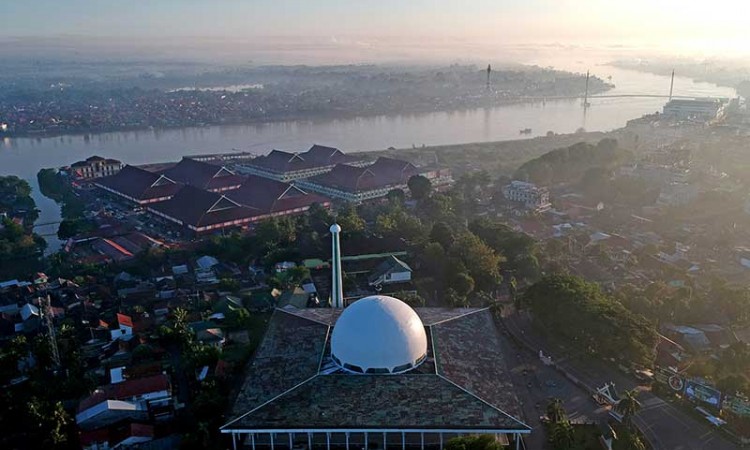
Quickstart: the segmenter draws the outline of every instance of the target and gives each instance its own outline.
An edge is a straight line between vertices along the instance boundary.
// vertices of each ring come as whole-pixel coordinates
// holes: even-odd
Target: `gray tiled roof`
[[[317,374],[322,354],[325,348],[328,327],[287,313],[281,310],[276,310],[271,319],[267,332],[248,369],[244,384],[235,402],[233,414],[240,415],[305,381]]]
[[[420,368],[401,375],[352,375],[318,370],[326,360],[329,331],[342,311],[322,308],[277,310],[273,316],[267,332],[249,369],[245,383],[233,409],[234,420],[225,425],[225,430],[254,429],[421,429],[529,430],[527,426],[518,420],[520,408],[505,364],[501,339],[488,309],[415,308],[427,328],[434,352]]]
[[[473,396],[437,375],[342,375],[321,375],[242,417],[226,428],[231,429],[452,429],[501,429],[505,430],[528,429],[525,425],[501,411]]]

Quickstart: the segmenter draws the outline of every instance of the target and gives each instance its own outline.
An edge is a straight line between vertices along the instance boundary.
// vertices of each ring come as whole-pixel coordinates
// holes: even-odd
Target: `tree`
[[[613,298],[602,293],[596,284],[587,282],[578,277],[566,275],[551,275],[543,278],[525,290],[522,300],[532,312],[536,320],[562,340],[572,343],[580,348],[607,358],[615,358],[649,366],[655,357],[654,349],[658,340],[658,335],[653,325],[642,316],[634,314]]]
[[[443,222],[438,222],[433,225],[430,234],[430,239],[431,241],[439,243],[445,250],[450,249],[454,241],[454,234],[452,229],[447,223]]]
[[[461,260],[466,267],[470,276],[474,279],[476,289],[482,291],[487,291],[494,290],[502,279],[499,270],[502,259],[495,251],[486,245],[481,239],[471,232],[465,232],[456,239],[449,253],[453,256]]]
[[[469,225],[469,229],[481,239],[499,255],[508,256],[504,268],[514,271],[516,275],[522,279],[534,281],[538,278],[540,270],[538,261],[536,256],[539,252],[537,243],[534,239],[523,233],[516,232],[505,224],[483,218],[473,221]]]
[[[466,298],[474,289],[474,279],[467,273],[459,273],[451,276],[450,286],[451,286],[459,297]]]
[[[318,203],[314,203],[309,208],[306,215],[311,229],[321,235],[328,233],[330,225],[333,224],[334,220],[329,210]]]
[[[574,443],[574,431],[572,425],[567,419],[563,421],[550,426],[550,440],[555,450],[566,450],[571,449]]]
[[[471,435],[469,436],[462,436],[453,438],[447,441],[445,445],[445,450],[502,450],[503,448],[492,435]]]
[[[255,234],[260,244],[268,249],[279,247],[285,247],[293,243],[296,239],[296,227],[292,218],[287,216],[271,218],[260,222],[255,229]]]
[[[619,413],[623,415],[623,422],[630,427],[632,426],[632,419],[640,410],[642,406],[637,397],[639,393],[636,389],[626,391],[622,394],[620,402],[615,406],[615,410]]]
[[[70,418],[64,409],[62,403],[58,402],[51,403],[45,402],[33,396],[27,404],[27,413],[31,425],[36,432],[33,435],[33,440],[38,440],[43,444],[39,447],[51,447],[63,445],[67,440],[66,428],[70,422]]]
[[[432,189],[432,185],[429,179],[421,175],[415,175],[410,177],[407,183],[411,196],[416,200],[421,200],[427,198],[430,194]]]
[[[351,204],[348,204],[339,210],[335,221],[341,226],[343,233],[350,234],[355,234],[363,231],[365,227],[365,222],[359,215],[355,206]]]
[[[548,419],[552,424],[556,424],[561,422],[567,420],[567,415],[565,409],[564,409],[562,400],[558,398],[553,398],[549,400],[546,409]]]
[[[721,354],[719,359],[720,365],[727,373],[747,373],[750,368],[750,345],[746,344],[743,342],[736,342],[729,345]]]
[[[438,280],[442,280],[444,276],[446,268],[446,252],[442,246],[434,241],[426,245],[422,250],[418,258],[420,262],[420,265],[428,275]]]
[[[310,271],[308,267],[302,266],[296,266],[285,271],[279,276],[286,289],[291,289],[297,286],[306,279],[310,278]]]
[[[218,288],[221,291],[226,291],[235,292],[239,290],[241,286],[239,281],[233,278],[222,278],[219,283]]]
[[[744,395],[748,392],[750,392],[748,380],[743,374],[730,374],[718,379],[717,386],[725,395],[734,396],[738,394]]]
[[[408,214],[399,207],[395,209],[377,216],[375,223],[375,231],[384,236],[392,236],[402,238],[412,242],[419,241],[426,239],[426,232],[420,220],[413,215]]]
[[[399,291],[393,294],[394,297],[399,299],[410,306],[415,307],[424,307],[426,303],[425,299],[421,297],[418,293],[414,292]]]
[[[624,433],[623,432],[621,437],[623,444],[622,448],[630,450],[646,450],[647,447],[638,434],[634,431],[628,431]]]
[[[393,189],[388,192],[386,198],[392,203],[398,205],[402,205],[405,200],[405,192],[401,189]]]

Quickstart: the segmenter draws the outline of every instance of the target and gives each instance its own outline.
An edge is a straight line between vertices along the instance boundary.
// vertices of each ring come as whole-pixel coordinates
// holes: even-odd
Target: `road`
[[[542,364],[538,357],[508,338],[502,340],[504,353],[508,356],[506,360],[511,378],[517,389],[517,395],[521,404],[524,422],[532,427],[532,432],[525,440],[526,448],[530,450],[539,450],[544,448],[546,436],[539,418],[544,415],[549,398],[559,398],[564,401],[564,407],[569,413],[569,418],[575,422],[598,422],[607,416],[608,411],[596,404],[587,393],[569,380],[557,370]]]
[[[664,401],[648,391],[642,391],[639,398],[644,408],[633,419],[656,450],[726,450],[740,448],[722,434],[708,425],[697,420],[671,404]],[[620,391],[636,388],[638,383],[615,368],[596,360],[583,360],[578,354],[566,355],[554,350],[547,350],[553,347],[532,329],[529,315],[514,313],[504,317],[505,326],[512,336],[534,349],[542,349],[546,355],[551,355],[560,367],[580,380],[581,384],[591,389],[601,386],[607,382],[614,382]],[[582,408],[582,414],[592,414],[591,408]],[[573,412],[566,397],[565,408]]]

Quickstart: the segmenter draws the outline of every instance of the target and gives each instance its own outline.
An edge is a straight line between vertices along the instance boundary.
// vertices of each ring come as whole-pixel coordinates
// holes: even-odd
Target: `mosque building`
[[[508,350],[488,308],[413,308],[396,298],[379,295],[362,298],[343,309],[339,239],[340,226],[332,225],[333,274],[332,308],[278,309],[273,313],[268,329],[247,371],[247,376],[235,403],[231,420],[221,428],[222,433],[231,435],[234,448],[291,450],[296,448],[319,449],[442,449],[449,438],[471,434],[492,434],[501,442],[520,448],[521,437],[532,431],[521,419],[521,410],[505,361]]]

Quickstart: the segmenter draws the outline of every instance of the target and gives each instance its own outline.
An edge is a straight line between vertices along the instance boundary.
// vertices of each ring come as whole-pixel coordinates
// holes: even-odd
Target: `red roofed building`
[[[244,206],[257,210],[265,217],[293,214],[306,211],[314,202],[326,207],[330,206],[330,200],[318,194],[308,193],[297,187],[286,183],[258,176],[250,175],[240,188],[225,194],[231,199]]]
[[[420,173],[414,165],[405,161],[382,157],[370,166],[362,167],[341,164],[337,165],[328,173],[305,180],[298,181],[298,185],[304,189],[308,189],[333,198],[337,198],[356,203],[386,196],[392,189],[406,189],[409,178]]]
[[[247,207],[240,204],[224,195],[190,186],[186,186],[170,200],[149,206],[149,211],[167,220],[184,227],[197,234],[211,232],[225,228],[243,226],[253,221],[255,217],[261,214],[259,210]]]
[[[164,171],[162,174],[170,179],[183,184],[193,186],[213,192],[222,192],[238,188],[244,180],[244,177],[237,175],[225,167],[204,162],[189,158],[183,158],[178,164]]]
[[[150,206],[149,211],[172,222],[185,227],[196,234],[207,233],[226,228],[241,227],[266,218],[304,212],[314,203],[318,203],[326,207],[330,205],[330,201],[320,195],[308,193],[301,189],[285,183],[256,176],[249,176],[239,188],[221,194],[187,186],[170,200]]]
[[[118,328],[110,331],[112,341],[126,336],[132,336],[134,328],[133,321],[131,317],[125,314],[117,313]]]
[[[241,172],[273,179],[284,182],[302,179],[329,172],[338,164],[345,164],[357,166],[367,164],[355,156],[347,155],[335,148],[315,144],[307,152],[299,153],[292,153],[278,150],[274,150],[268,155],[258,157],[249,162],[238,167]]]
[[[127,165],[115,175],[109,176],[99,179],[94,183],[97,187],[140,205],[144,205],[167,200],[171,198],[182,188],[182,184],[176,182],[168,177],[133,166]]]

